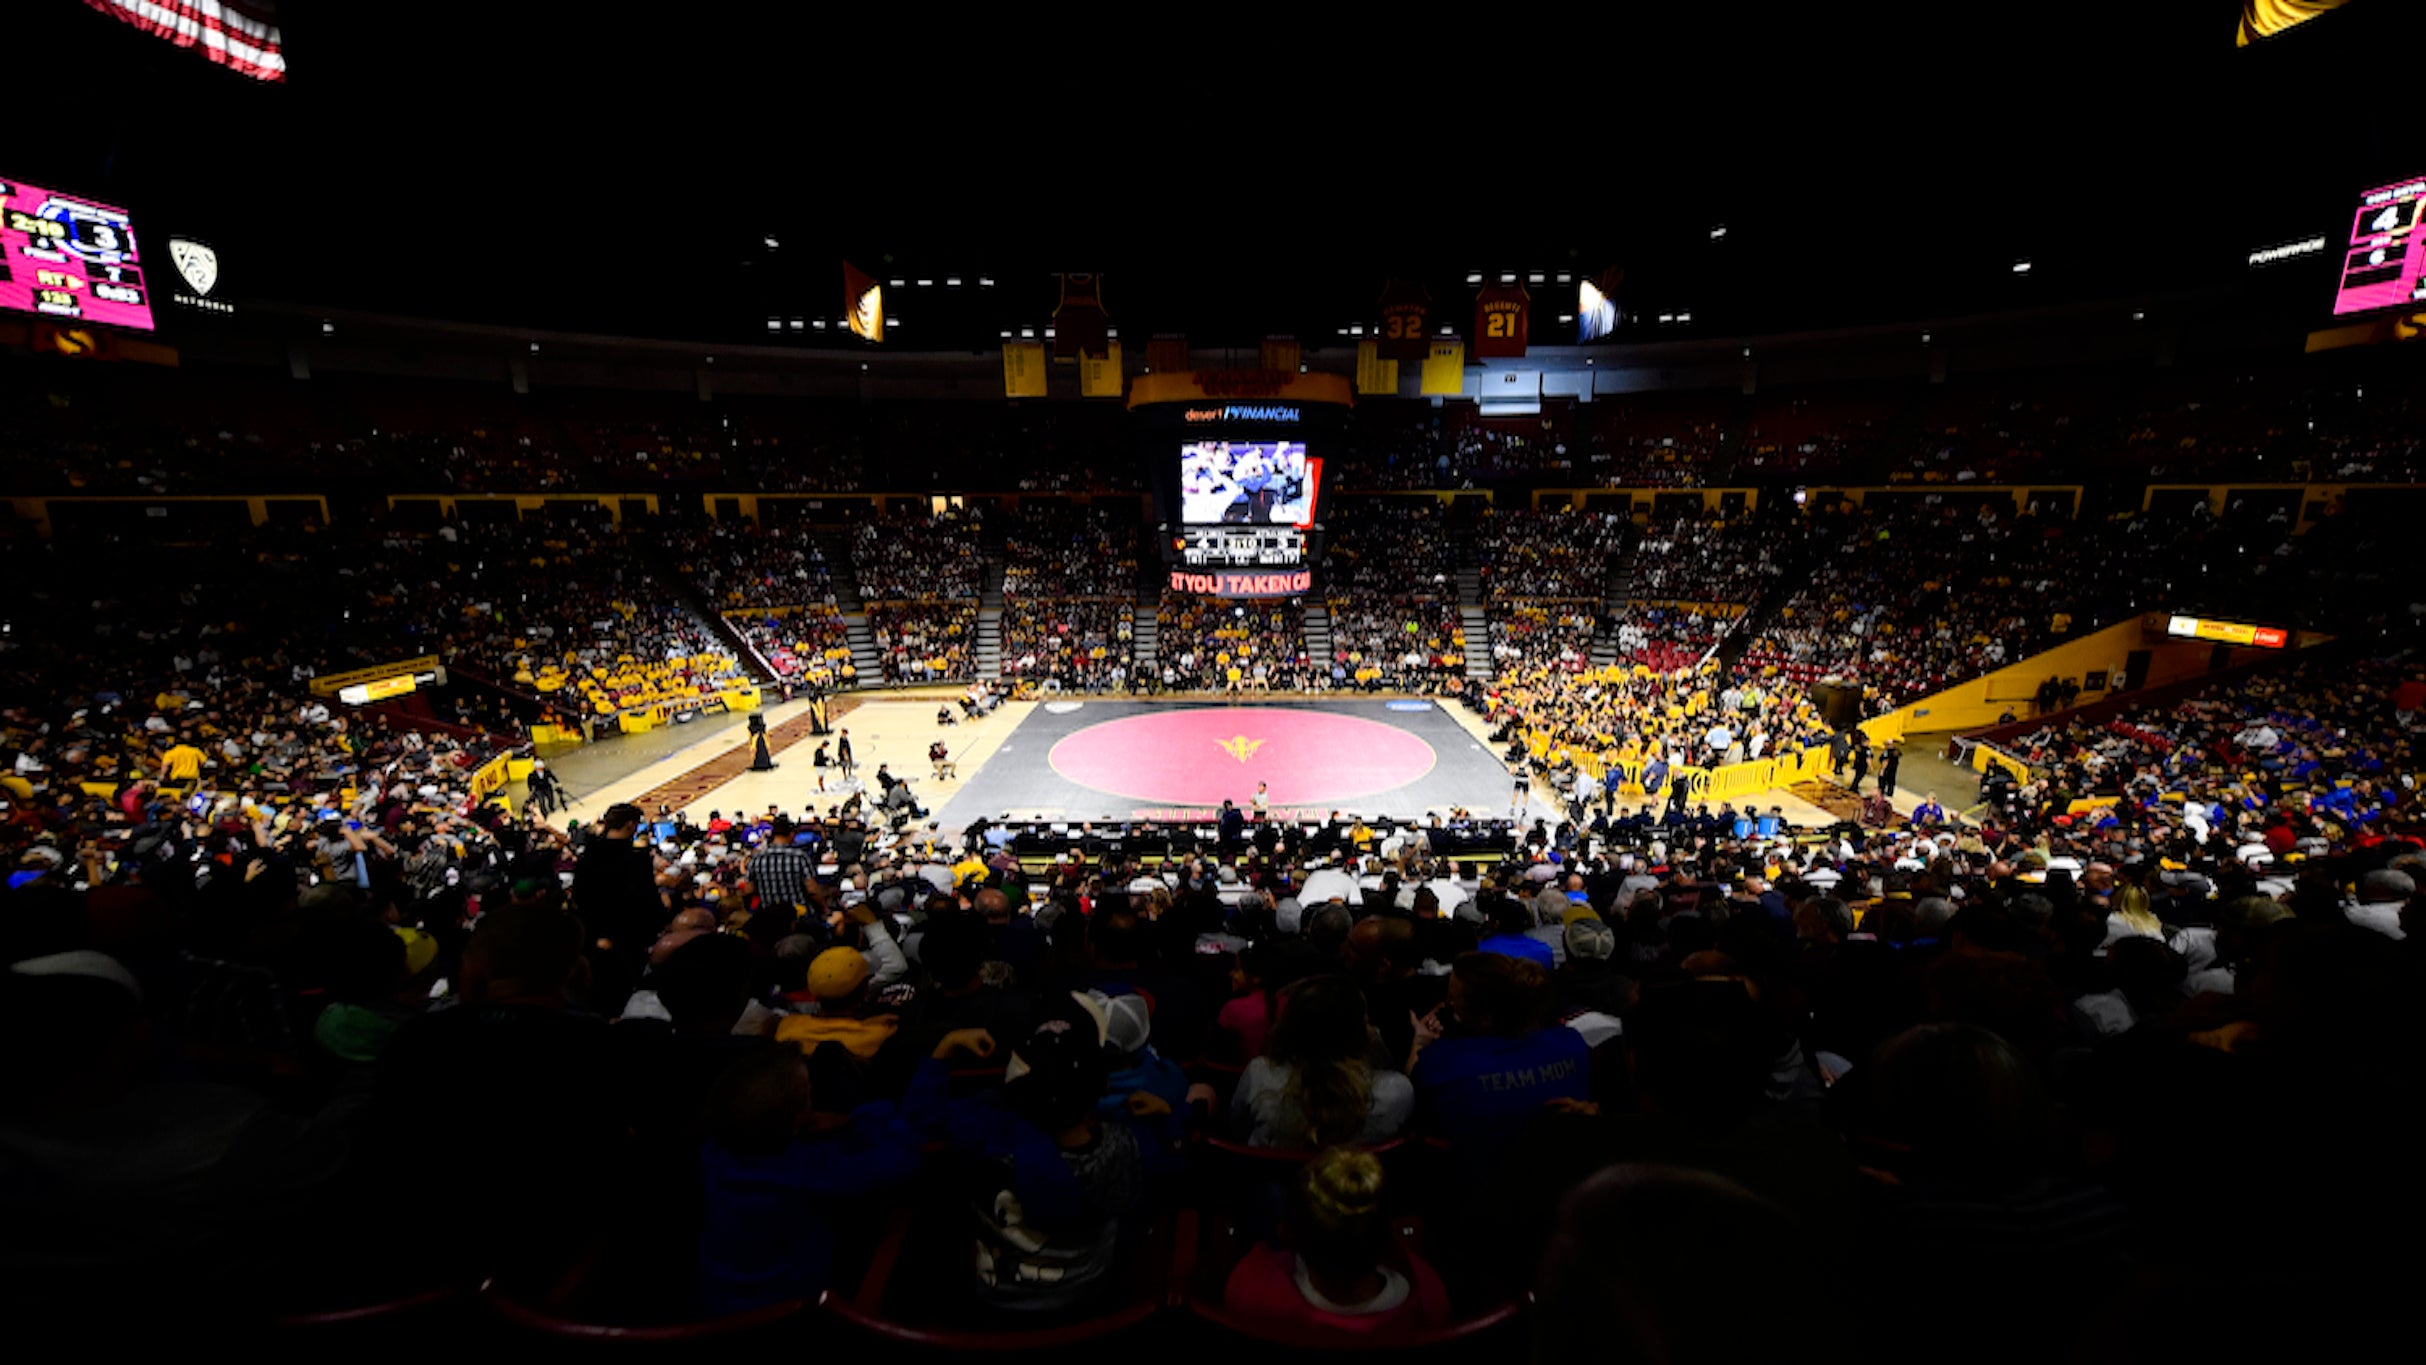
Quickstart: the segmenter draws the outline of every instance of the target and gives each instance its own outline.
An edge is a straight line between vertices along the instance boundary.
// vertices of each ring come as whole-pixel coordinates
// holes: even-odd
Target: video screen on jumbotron
[[[136,240],[125,211],[13,180],[0,179],[0,312],[15,312],[72,322],[88,322],[149,331],[155,326]]]
[[[2337,315],[2410,304],[2426,297],[2426,242],[2422,242],[2418,219],[2426,201],[2426,178],[2392,184],[2365,192],[2357,206],[2333,311]]]
[[[1201,441],[1182,445],[1180,479],[1183,524],[1191,525],[1241,524],[1296,526],[1311,521],[1318,490],[1320,462],[1309,462],[1304,442],[1245,442]]]

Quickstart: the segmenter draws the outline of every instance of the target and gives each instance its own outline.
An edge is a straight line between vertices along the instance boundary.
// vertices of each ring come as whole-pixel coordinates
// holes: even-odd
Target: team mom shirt
[[[1548,1101],[1558,1098],[1588,1099],[1590,1078],[1589,1049],[1579,1033],[1559,1025],[1520,1037],[1473,1036],[1444,1038],[1427,1046],[1419,1055],[1412,1076],[1421,1102],[1431,1113],[1435,1130],[1454,1145],[1504,1140],[1519,1131]]]

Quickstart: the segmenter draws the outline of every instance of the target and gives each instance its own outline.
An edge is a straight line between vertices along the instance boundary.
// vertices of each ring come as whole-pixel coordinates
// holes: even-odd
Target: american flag
[[[86,5],[186,48],[198,48],[211,61],[250,77],[271,82],[284,82],[285,70],[274,0],[85,0]]]

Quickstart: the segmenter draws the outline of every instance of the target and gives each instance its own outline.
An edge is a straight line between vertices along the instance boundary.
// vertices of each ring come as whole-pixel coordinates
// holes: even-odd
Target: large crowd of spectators
[[[1001,677],[1008,683],[1031,682],[1048,691],[1128,691],[1136,680],[1133,638],[1133,603],[1127,599],[1045,599],[1007,596],[1002,623]]]
[[[2338,652],[2331,662],[2307,661],[2200,691],[2177,702],[2133,705],[2094,721],[2071,718],[2028,729],[2002,746],[2031,770],[2029,782],[2002,782],[1993,799],[1997,814],[2027,828],[2044,828],[2059,819],[2120,831],[2177,857],[2211,856],[2287,872],[2294,857],[2374,835],[2415,798],[2402,779],[2419,765],[2418,712],[2426,703],[2426,677],[2415,668],[2352,662]]]
[[[882,666],[884,681],[906,683],[965,680],[974,676],[977,615],[983,568],[980,547],[982,523],[975,514],[957,512],[915,513],[869,519],[851,532],[853,567]]]
[[[1320,581],[1331,629],[1331,666],[1340,685],[1371,689],[1429,691],[1464,673],[1466,643],[1458,605],[1452,531],[1445,508],[1431,500],[1365,499],[1333,503]]]
[[[1000,673],[1006,681],[1029,682],[1052,691],[1124,691],[1136,684],[1133,638],[1133,609],[1138,574],[1136,521],[1133,502],[1119,508],[1029,502],[1007,515],[1003,523],[1005,561]]]
[[[1665,674],[1694,667],[1715,650],[1727,632],[1743,619],[1739,609],[1707,604],[1678,603],[1654,605],[1634,603],[1619,612],[1612,634],[1618,659]]]
[[[1648,795],[1659,796],[1666,784],[1639,778],[1655,760],[1664,772],[1683,767],[1712,768],[1793,753],[1827,742],[1829,729],[1803,688],[1729,677],[1712,663],[1663,672],[1628,663],[1578,671],[1552,663],[1536,663],[1506,670],[1480,690],[1475,700],[1507,760],[1554,774],[1581,769],[1597,778],[1617,769],[1637,776],[1633,785]]]
[[[978,613],[974,602],[906,602],[869,605],[867,621],[879,657],[884,680],[897,683],[964,681],[974,676]]]
[[[2138,611],[2174,608],[2198,576],[2213,531],[2203,509],[2184,522],[2146,515],[2099,523],[2012,513],[2009,504],[1900,499],[1818,513],[1808,576],[1750,643],[1745,662],[1800,684],[1831,676],[1860,683],[1876,707],[1895,706],[2030,656],[2056,642],[2107,625]]]
[[[1697,513],[1653,522],[1633,542],[1627,554],[1629,600],[1614,622],[1614,641],[1619,658],[1663,673],[1698,665],[1753,608],[1781,585],[1804,528],[1798,519],[1780,517],[1758,520],[1740,514],[1732,518]]]
[[[801,532],[769,529],[751,521],[721,520],[704,525],[659,531],[660,543],[709,608],[722,614],[743,636],[777,679],[828,688],[852,686],[857,677],[831,572],[815,539]]]
[[[1654,522],[1635,538],[1628,552],[1630,594],[1637,600],[1752,604],[1768,593],[1784,573],[1790,548],[1804,529],[1796,519],[1781,516],[1759,521],[1743,514],[1733,518],[1696,514]]]
[[[1165,691],[1267,691],[1316,690],[1328,684],[1329,674],[1308,656],[1303,636],[1303,602],[1295,598],[1234,601],[1166,590],[1157,610],[1157,682]]]
[[[1514,853],[1451,864],[1452,824],[1435,817],[1382,837],[1362,820],[1215,827],[1185,852],[1130,855],[1126,829],[1072,833],[1058,856],[1017,856],[1010,828],[937,829],[900,810],[649,814],[627,804],[568,834],[454,804],[439,763],[384,736],[357,758],[356,820],[261,818],[243,799],[259,716],[289,717],[263,684],[168,719],[138,702],[79,737],[63,713],[9,715],[11,756],[58,764],[77,741],[169,767],[191,739],[207,789],[238,788],[224,816],[103,801],[13,803],[0,923],[1,1226],[15,1286],[56,1312],[106,1304],[143,1279],[153,1313],[82,1318],[92,1340],[471,1284],[579,1321],[654,1326],[767,1309],[894,1275],[857,1310],[897,1322],[1017,1333],[1096,1320],[1174,1291],[1289,1339],[1394,1340],[1532,1296],[1529,1329],[1551,1358],[1836,1355],[1917,1361],[1958,1337],[1996,1361],[2062,1358],[2178,1330],[2181,1297],[2236,1302],[2236,1331],[2318,1340],[2310,1294],[2395,1294],[2401,1269],[2373,1258],[2220,1258],[2215,1250],[2356,1245],[2426,1197],[2403,1165],[2349,1161],[2352,1135],[2395,1132],[2420,1100],[2412,996],[2421,964],[2411,678],[2351,664],[2214,694],[2123,734],[2062,736],[2091,789],[2176,763],[2241,779],[2218,824],[1923,815],[1904,828],[1811,831],[1648,811],[1524,823]],[[1982,1338],[1972,1295],[1908,1294],[1891,1313],[1830,1313],[1881,1265],[2062,1266],[2066,1291]],[[433,1162],[483,1224],[393,1216],[396,1175]],[[1568,748],[1621,745],[1632,719],[1595,708],[1552,716]],[[1663,744],[1728,711],[1715,678],[1638,703],[1691,715]],[[1176,1211],[1197,1210],[1199,1278],[1156,1284]],[[1569,681],[1546,671],[1502,686],[1492,713],[1518,722]],[[334,1257],[312,1229],[385,1217],[385,1233]],[[1393,1246],[1383,1208],[1423,1219],[1422,1245]]]
[[[1825,561],[1744,667],[1589,667],[1563,603],[1598,600],[1619,529],[1594,517],[1491,518],[1478,540],[1496,620],[1543,630],[1469,697],[1522,775],[1539,769],[1578,798],[1489,856],[1450,862],[1470,812],[1381,832],[1351,813],[1308,830],[1232,817],[1155,856],[1094,830],[1024,859],[1001,828],[937,829],[903,786],[792,815],[615,808],[571,832],[508,813],[471,787],[501,741],[314,696],[314,673],[430,652],[509,685],[617,706],[722,681],[710,636],[625,537],[585,523],[270,531],[185,550],[120,540],[0,544],[16,590],[1,634],[0,1253],[15,1293],[95,1346],[475,1286],[570,1316],[656,1325],[810,1303],[894,1267],[873,1314],[1016,1334],[1190,1298],[1256,1330],[1370,1345],[1521,1303],[1543,1359],[1711,1359],[2170,1356],[2189,1331],[2313,1352],[2408,1288],[2404,1257],[2364,1252],[2426,1210],[2426,1183],[2394,1151],[2421,1094],[2418,740],[2426,677],[2348,650],[2095,722],[2039,726],[2009,743],[2031,778],[1991,777],[1976,808],[1805,832],[1667,801],[1657,772],[1788,752],[1826,739],[1795,669],[1846,670],[1891,698],[2024,654],[2226,544],[2213,526],[1998,518],[1951,506],[1828,515],[1813,527]],[[981,574],[974,522],[911,517],[856,532],[852,555],[889,668],[965,677]],[[1160,612],[1161,675],[1173,688],[1323,688],[1340,662],[1306,658],[1300,604],[1171,597]],[[818,606],[829,595],[807,548],[721,531],[653,541],[720,610]],[[1430,621],[1359,571],[1364,555],[1441,566],[1439,539],[1410,519],[1346,562],[1351,636]],[[1007,535],[1025,588],[1093,581],[1082,527]],[[1181,1221],[1204,1232],[1194,1279],[1142,1290]],[[1707,555],[1706,532],[1659,528],[1661,558]],[[1704,581],[1750,601],[1761,581],[1713,563]]]
[[[1495,513],[1483,519],[1474,535],[1486,612],[1491,627],[1493,656],[1497,667],[1550,663],[1572,670],[1589,667],[1609,579],[1610,557],[1624,541],[1630,522],[1612,513],[1560,511]]]
[[[656,542],[653,527],[622,529],[588,520],[565,518],[502,523],[447,524],[429,533],[392,528],[376,541],[377,552],[340,563],[340,582],[357,595],[355,630],[376,624],[404,656],[430,652],[484,679],[593,716],[664,705],[694,705],[748,677],[721,637],[686,606],[679,588],[657,576],[641,546]]]
[[[890,404],[573,389],[544,385],[519,395],[495,385],[335,375],[298,385],[283,373],[198,363],[177,372],[94,373],[104,367],[16,367],[0,380],[0,401],[22,417],[0,433],[0,448],[24,493],[171,494],[225,491],[470,493],[853,493],[952,487],[1044,492],[1140,491],[1118,412],[1075,405]],[[1471,406],[1381,401],[1360,406],[1330,480],[1345,490],[1467,488],[1534,479],[1559,486],[1694,487],[1722,483],[2062,483],[2096,479],[2119,457],[2150,480],[2246,479],[2387,483],[2426,479],[2415,423],[2417,384],[2396,356],[2349,353],[2266,362],[2222,361],[2129,373],[2084,369],[1786,386],[1749,397],[1709,390],[1546,399],[1538,416],[1482,418]]]

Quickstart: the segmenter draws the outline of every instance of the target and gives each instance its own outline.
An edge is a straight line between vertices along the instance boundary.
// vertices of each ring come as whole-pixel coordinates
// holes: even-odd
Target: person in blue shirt
[[[921,1142],[889,1101],[854,1110],[838,1133],[814,1136],[808,1060],[797,1047],[771,1043],[730,1064],[711,1088],[706,1105],[709,1137],[702,1149],[703,1220],[699,1263],[702,1306],[709,1316],[725,1316],[796,1298],[814,1299],[829,1283],[836,1230],[832,1220],[838,1203],[905,1183],[918,1171],[922,1158]]]
[[[1934,793],[1926,794],[1923,802],[1913,810],[1911,821],[1916,828],[1926,828],[1942,824],[1945,818],[1944,808],[1934,799]]]
[[[1095,1105],[1096,1117],[1102,1122],[1127,1124],[1135,1133],[1146,1175],[1175,1175],[1185,1169],[1183,1117],[1188,1111],[1189,1078],[1179,1065],[1164,1058],[1150,1044],[1152,1013],[1147,997],[1134,993],[1107,994],[1099,991],[1083,993],[1089,1014],[1101,1012],[1105,1049],[1111,1068],[1104,1092]]]
[[[1665,757],[1655,753],[1644,767],[1641,778],[1641,786],[1647,797],[1655,797],[1666,784],[1670,769]]]
[[[1530,935],[1534,926],[1534,912],[1527,902],[1501,895],[1491,899],[1482,907],[1495,931],[1476,945],[1477,953],[1496,954],[1535,963],[1546,973],[1556,968],[1555,952],[1547,943]]]
[[[1452,969],[1445,1006],[1418,1024],[1412,1070],[1419,1108],[1464,1161],[1489,1163],[1553,1101],[1590,1099],[1590,1052],[1581,1035],[1557,1021],[1549,972],[1534,961],[1479,951],[1459,958]]]
[[[967,1165],[973,1197],[975,1294],[980,1302],[1011,1311],[1043,1312],[1066,1308],[1109,1288],[1135,1247],[1136,1211],[1143,1198],[1143,1177],[1137,1133],[1126,1123],[1105,1123],[1095,1113],[1113,1068],[1098,1022],[1082,1009],[1072,1018],[1050,1017],[1012,1047],[1000,1095],[955,1099],[947,1093],[951,1057],[991,1058],[1001,1046],[983,1029],[948,1033],[913,1080],[901,1107],[907,1123],[940,1141]],[[1162,1101],[1143,1093],[1130,1113],[1147,1119]]]

